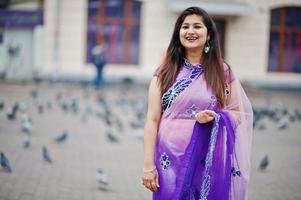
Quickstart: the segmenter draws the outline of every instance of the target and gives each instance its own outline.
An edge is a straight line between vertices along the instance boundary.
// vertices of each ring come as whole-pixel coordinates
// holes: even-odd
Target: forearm
[[[157,133],[157,129],[158,125],[156,121],[150,120],[148,120],[145,125],[144,142],[144,167],[146,168],[150,168],[154,167],[154,156],[155,148]]]

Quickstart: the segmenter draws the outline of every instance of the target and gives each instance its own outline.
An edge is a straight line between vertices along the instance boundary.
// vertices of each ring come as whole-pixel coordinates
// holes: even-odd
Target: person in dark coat
[[[103,69],[105,65],[107,62],[105,51],[105,47],[106,46],[97,44],[97,45],[93,47],[92,52],[92,62],[95,66],[97,71],[96,76],[92,84],[96,89],[98,89],[102,86],[104,82],[103,77]]]

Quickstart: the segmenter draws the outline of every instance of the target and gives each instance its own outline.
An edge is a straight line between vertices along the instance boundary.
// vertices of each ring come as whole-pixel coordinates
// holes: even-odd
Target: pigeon
[[[107,131],[106,136],[109,142],[115,143],[118,142],[118,139],[113,135],[111,131]]]
[[[295,115],[298,120],[301,120],[301,109],[296,108],[295,111]]]
[[[0,112],[3,108],[4,110],[4,102],[1,98],[0,100]]]
[[[106,104],[106,101],[104,97],[100,95],[97,97],[97,101],[101,104]]]
[[[83,95],[83,96],[85,99],[89,99],[90,97],[90,93],[86,88]]]
[[[122,121],[118,118],[117,117],[116,122],[117,129],[119,133],[123,133],[124,129],[124,127]]]
[[[66,140],[68,136],[68,135],[67,131],[64,131],[64,132],[60,134],[56,139],[55,137],[55,141],[58,143],[61,143],[65,141],[66,141]]]
[[[131,123],[130,121],[130,125],[132,129],[140,129],[144,127],[144,126],[143,122],[132,121]]]
[[[48,149],[44,146],[43,145],[42,154],[44,161],[49,162],[47,163],[52,163],[53,162],[49,154]]]
[[[104,121],[106,117],[105,114],[99,111],[96,111],[95,114],[95,116]]]
[[[12,169],[10,165],[9,161],[3,152],[0,152],[0,163],[2,168],[6,171],[10,173],[12,172]]]
[[[16,102],[13,107],[9,110],[7,114],[7,118],[10,120],[14,120],[16,117],[16,116],[18,109],[18,105]]]
[[[63,96],[62,92],[58,92],[56,95],[56,100],[59,101],[61,100]]]
[[[21,123],[23,123],[27,121],[30,121],[31,123],[31,118],[27,115],[29,114],[24,113],[23,115],[22,113],[21,119]]]
[[[144,138],[144,129],[137,129],[136,131],[135,129],[135,134],[138,140],[143,140]]]
[[[266,155],[261,161],[259,165],[259,168],[257,168],[261,171],[265,171],[269,164],[269,162],[268,155]]]
[[[41,114],[44,112],[44,106],[41,104],[39,104],[37,108],[38,108],[38,113]]]
[[[92,105],[87,105],[85,109],[85,114],[89,115],[93,114],[93,110],[91,106]]]
[[[283,117],[277,122],[276,126],[277,124],[277,128],[283,130],[281,129],[286,129],[288,124],[288,118],[284,117]]]
[[[78,107],[78,99],[75,97],[73,97],[71,101],[71,109],[73,112],[74,113],[78,113],[79,108]]]
[[[286,115],[288,122],[293,122],[297,119],[296,118],[295,114],[293,110],[288,110]]]
[[[37,89],[33,89],[31,92],[31,94],[32,98],[36,99],[38,97],[38,93]]]
[[[105,108],[105,112],[106,116],[110,116],[109,117],[112,115],[111,111],[107,105]]]
[[[47,108],[48,110],[52,110],[52,106],[53,107],[51,102],[49,100],[47,103]]]
[[[262,123],[258,124],[258,130],[265,130],[266,128],[266,127],[265,123],[261,122]]]
[[[112,125],[112,121],[110,117],[111,116],[107,114],[103,117],[105,117],[105,122],[108,128],[109,127]]]
[[[99,189],[103,190],[107,190],[108,189],[109,181],[108,183],[108,178],[106,174],[104,174],[103,170],[99,169],[97,171],[97,175],[96,175],[98,183],[99,183]]]
[[[27,133],[24,137],[23,147],[25,148],[29,148],[31,145],[31,136],[28,134]]]
[[[19,110],[23,113],[25,113],[28,108],[28,106],[26,102],[24,101],[20,101],[22,102],[19,102],[18,106]]]
[[[30,133],[32,129],[32,124],[30,120],[25,120],[27,121],[23,121],[22,124],[22,132],[26,133]]]
[[[64,101],[61,103],[61,107],[64,112],[68,112],[68,105],[66,101]]]
[[[138,120],[144,120],[145,116],[145,113],[142,111],[137,111],[136,115]]]

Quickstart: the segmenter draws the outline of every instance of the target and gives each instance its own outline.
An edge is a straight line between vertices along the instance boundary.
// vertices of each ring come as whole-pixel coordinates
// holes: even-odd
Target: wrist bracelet
[[[156,171],[156,167],[154,167],[154,168],[150,170],[145,170],[143,167],[143,173],[149,173],[156,174],[157,172]]]

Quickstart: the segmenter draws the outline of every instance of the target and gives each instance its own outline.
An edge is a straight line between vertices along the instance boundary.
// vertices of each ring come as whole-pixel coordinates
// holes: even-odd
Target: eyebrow
[[[198,22],[194,23],[191,24],[195,25],[202,25],[202,23]],[[181,25],[189,25],[191,23],[186,22]]]

